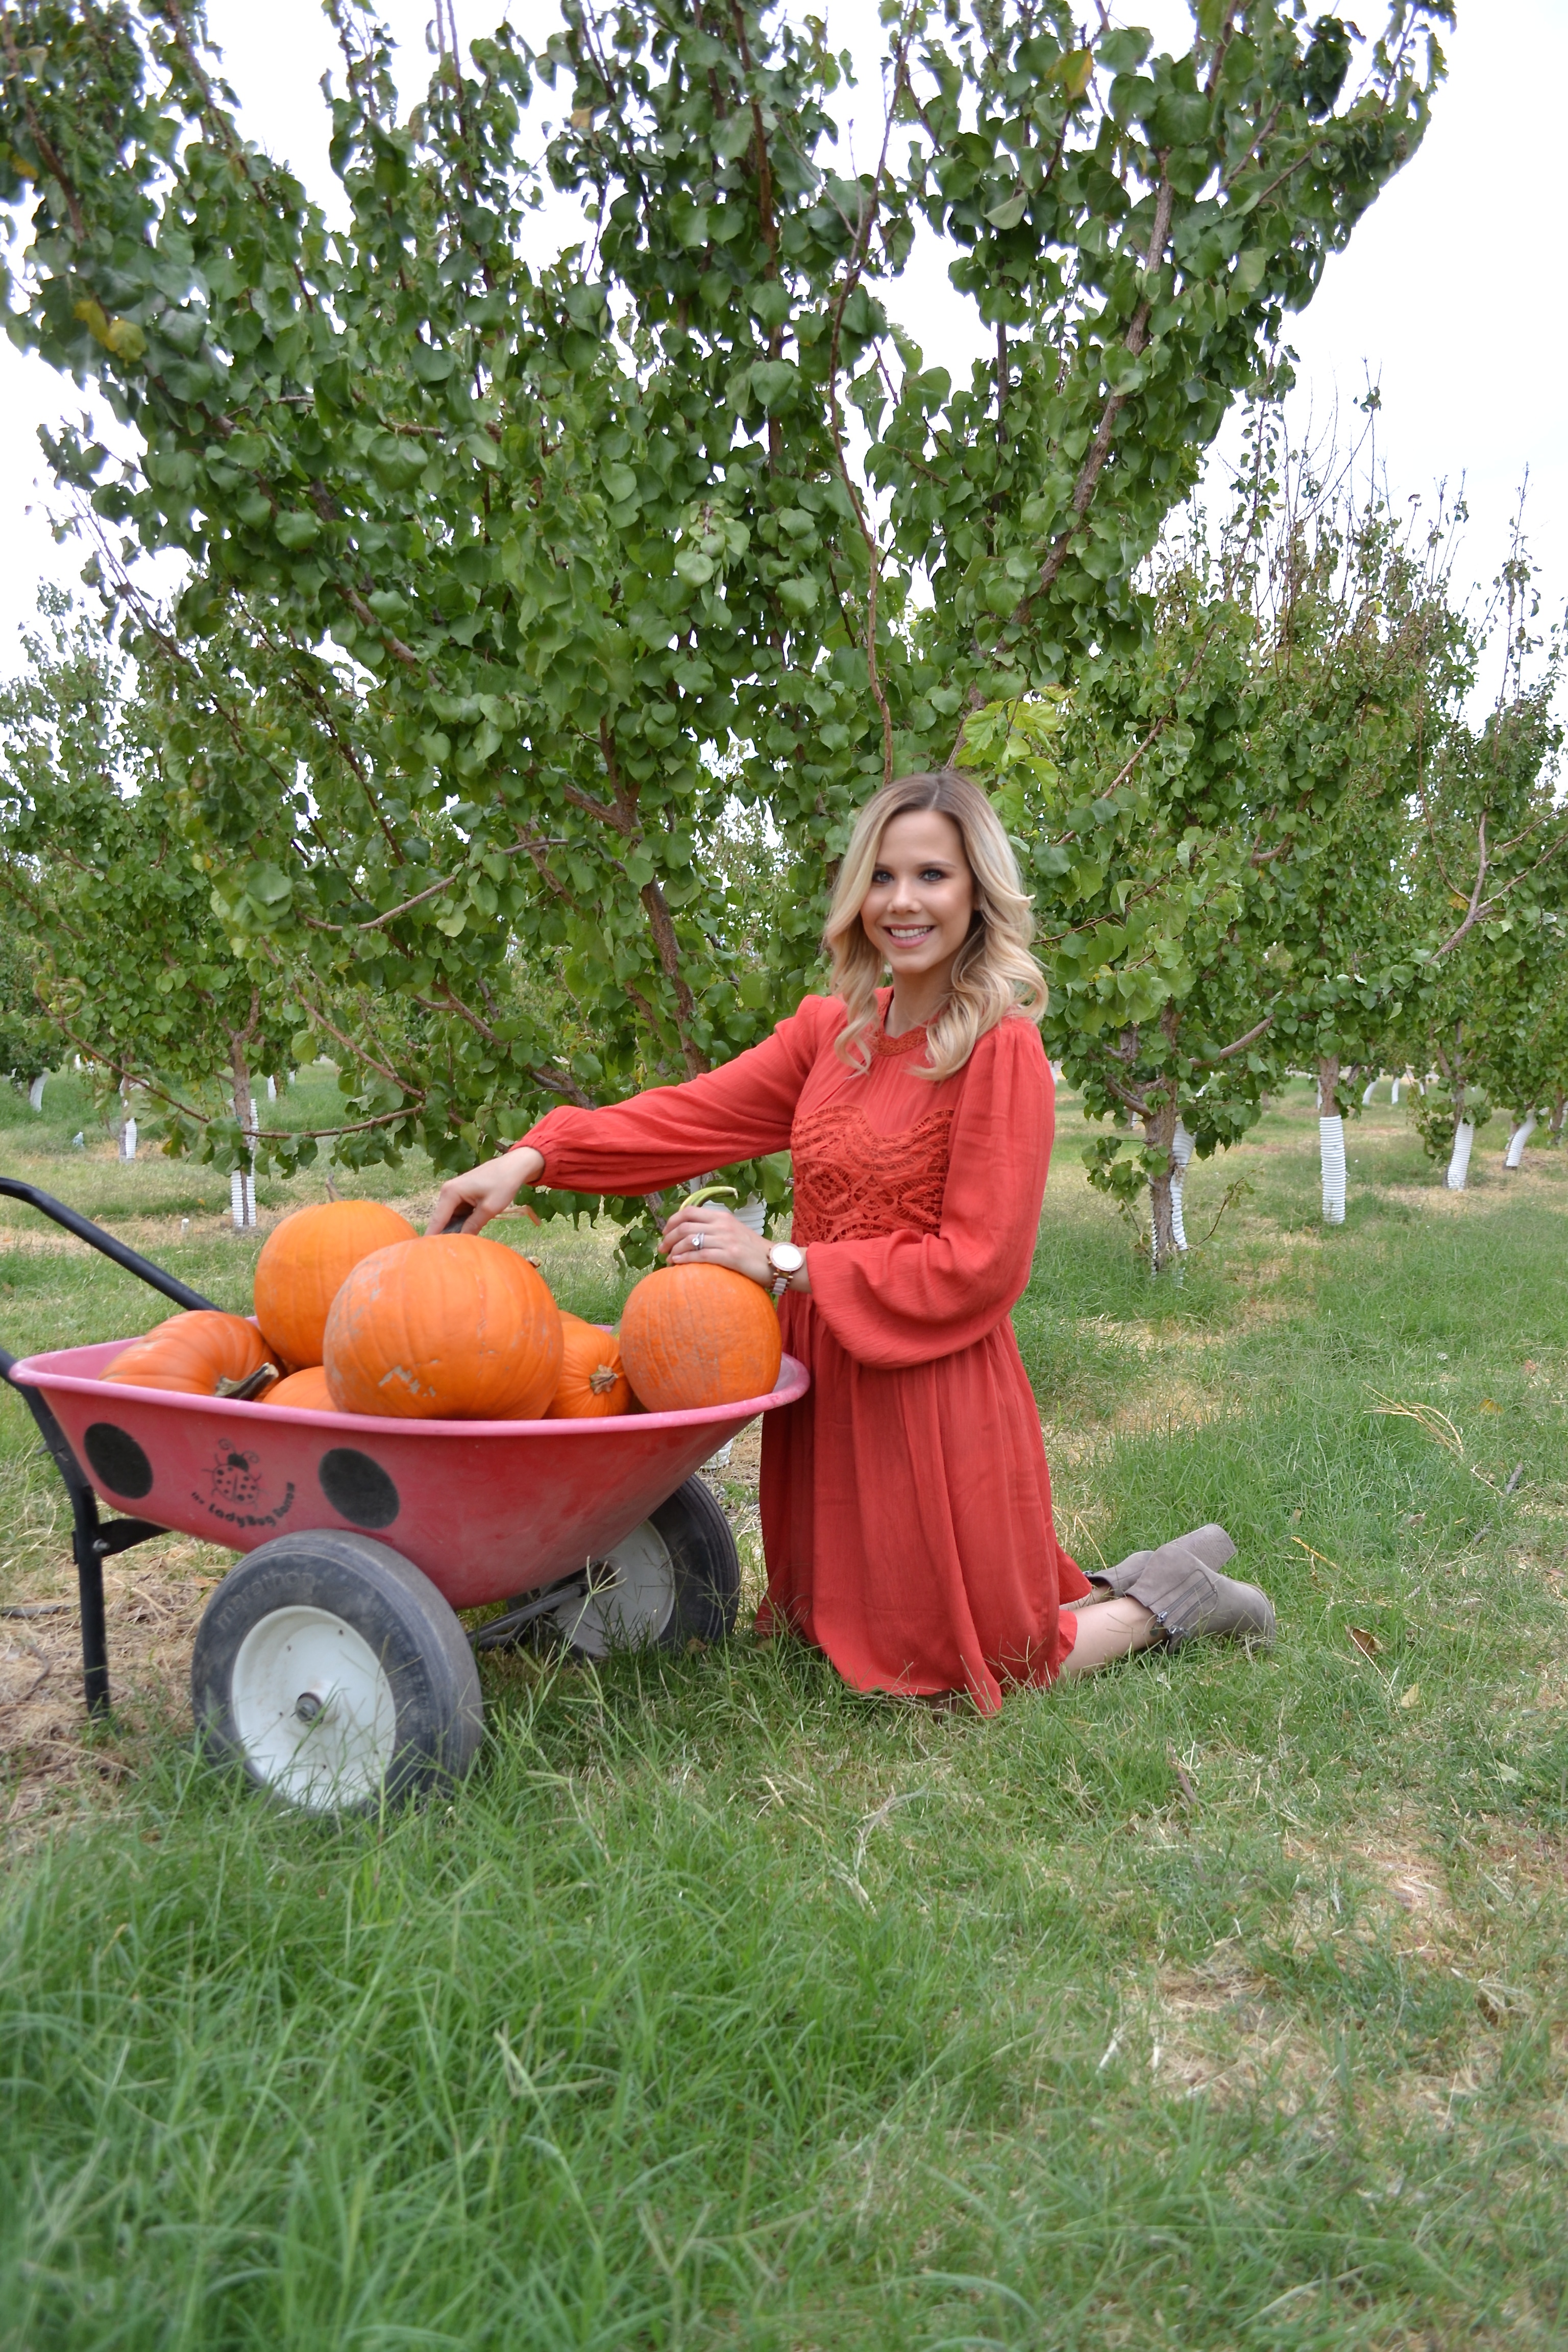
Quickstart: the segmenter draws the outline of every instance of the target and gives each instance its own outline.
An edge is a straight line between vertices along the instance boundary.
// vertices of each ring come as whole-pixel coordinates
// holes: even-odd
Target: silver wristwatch
[[[781,1287],[787,1282],[787,1278],[799,1271],[805,1262],[805,1251],[789,1241],[772,1244],[768,1251],[768,1262],[777,1277]]]

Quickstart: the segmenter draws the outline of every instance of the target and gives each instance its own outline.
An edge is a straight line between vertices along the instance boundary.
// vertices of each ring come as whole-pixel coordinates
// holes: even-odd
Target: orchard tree
[[[1323,1220],[1342,1223],[1347,1202],[1343,1118],[1360,1108],[1355,1075],[1377,1065],[1415,982],[1423,947],[1405,884],[1411,812],[1474,677],[1474,640],[1449,598],[1454,520],[1439,509],[1428,525],[1395,520],[1385,490],[1376,486],[1358,503],[1342,488],[1345,468],[1308,453],[1281,466],[1282,495],[1252,570],[1254,604],[1260,617],[1261,718],[1275,747],[1264,768],[1312,768],[1323,781],[1309,824],[1281,845],[1283,897],[1273,961],[1289,984],[1271,1034],[1282,1067],[1306,1066],[1316,1075]]]
[[[968,722],[960,758],[992,792],[1008,827],[1027,846],[1039,883],[1040,943],[1050,983],[1047,1048],[1082,1093],[1086,1115],[1120,1123],[1085,1150],[1090,1181],[1130,1209],[1147,1184],[1154,1270],[1175,1264],[1183,1248],[1178,1185],[1191,1148],[1208,1153],[1238,1139],[1255,1120],[1268,1066],[1262,1045],[1275,1016],[1269,997],[1267,850],[1249,748],[1258,691],[1250,660],[1252,624],[1245,606],[1180,568],[1161,583],[1157,626],[1137,659],[1098,664],[1074,694],[991,705]]]
[[[52,1065],[57,1044],[40,1012],[36,992],[37,957],[32,942],[19,924],[0,922],[0,1075],[26,1086],[35,1108],[41,1108],[43,1080]]]
[[[198,10],[166,0],[19,0],[6,10],[1,185],[32,232],[10,275],[12,338],[106,394],[138,450],[126,467],[68,429],[49,444],[58,472],[127,549],[178,549],[191,568],[170,627],[132,607],[138,653],[163,700],[167,769],[229,935],[258,976],[329,1003],[348,982],[429,1010],[358,1107],[365,1152],[418,1136],[447,1167],[517,1131],[551,1100],[700,1070],[759,1038],[814,976],[823,900],[854,807],[884,775],[949,756],[964,714],[1137,652],[1147,619],[1133,581],[1237,394],[1258,380],[1285,322],[1425,131],[1447,0],[1394,0],[1373,38],[1283,0],[1196,0],[1184,50],[1104,23],[1086,38],[1064,0],[897,0],[885,9],[884,131],[867,169],[841,168],[831,112],[845,74],[819,23],[752,0],[574,0],[537,53],[507,25],[439,63],[425,100],[399,121],[380,26],[351,0],[328,0],[344,49],[331,142],[348,219],[334,230],[289,174],[242,139]],[[952,272],[994,356],[955,379],[897,322],[899,281],[922,226],[956,248]],[[789,866],[764,949],[734,972],[737,884],[713,839],[735,803],[784,845]],[[530,263],[541,80],[558,109],[543,169],[583,219],[552,262]],[[540,997],[497,989],[510,956],[561,977],[581,1045]]]
[[[1166,564],[1155,597],[1157,623],[1139,656],[1089,666],[1071,699],[996,704],[968,723],[961,757],[995,788],[1009,824],[1031,842],[1052,992],[1045,1034],[1091,1116],[1127,1123],[1088,1147],[1090,1178],[1130,1207],[1147,1184],[1154,1267],[1173,1264],[1185,1247],[1179,1197],[1187,1159],[1230,1146],[1257,1121],[1263,1095],[1304,1052],[1338,1066],[1337,1039],[1363,1017],[1387,1026],[1390,973],[1371,983],[1345,954],[1345,938],[1378,894],[1365,876],[1342,879],[1352,844],[1381,857],[1385,898],[1395,883],[1431,620],[1378,531],[1363,531],[1347,583],[1343,548],[1324,535],[1310,555],[1293,529],[1274,550],[1277,602],[1261,593],[1253,522],[1209,559],[1199,542]]]
[[[1527,1110],[1520,1091],[1544,1091],[1551,1071],[1531,1083],[1524,1076],[1538,1020],[1543,1043],[1561,962],[1561,910],[1568,826],[1555,790],[1563,729],[1552,712],[1558,674],[1554,659],[1533,685],[1491,712],[1479,730],[1452,729],[1441,761],[1420,796],[1413,829],[1407,895],[1417,933],[1447,933],[1419,953],[1415,983],[1401,1034],[1414,1066],[1435,1081],[1425,1088],[1415,1117],[1429,1154],[1447,1164],[1448,1188],[1465,1189],[1473,1139],[1498,1098]]]
[[[1505,1169],[1517,1169],[1544,1110],[1555,1138],[1562,1132],[1562,1105],[1568,1091],[1568,909],[1560,905],[1537,909],[1522,944],[1517,982],[1489,1024],[1486,1048],[1488,1084],[1497,1101],[1511,1110],[1510,1130],[1504,1158]]]
[[[158,735],[123,661],[59,590],[44,592],[44,630],[23,635],[28,667],[0,692],[0,887],[8,934],[29,941],[37,1034],[53,1037],[53,1060],[72,1050],[121,1092],[144,1087],[184,1131],[205,1130],[216,1153],[233,1165],[246,1150],[257,1073],[286,1065],[294,1019],[232,950],[211,909],[209,889],[186,852],[160,764]],[[212,1080],[228,1098],[215,1117]]]

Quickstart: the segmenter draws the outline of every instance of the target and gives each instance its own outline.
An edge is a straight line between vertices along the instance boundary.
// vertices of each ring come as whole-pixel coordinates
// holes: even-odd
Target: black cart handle
[[[17,1388],[69,1494],[73,1516],[73,1555],[78,1570],[86,1705],[90,1714],[100,1715],[109,1707],[108,1659],[102,1570],[104,1559],[167,1531],[149,1522],[128,1517],[100,1522],[95,1494],[43,1393],[32,1385],[22,1386],[12,1378],[17,1360],[0,1345],[0,1377]],[[0,1196],[24,1201],[184,1309],[210,1309],[214,1303],[107,1233],[91,1221],[33,1185],[0,1175]]]
[[[0,1195],[23,1201],[184,1308],[195,1310],[212,1309],[216,1304],[93,1223],[90,1220],[32,1184],[0,1175]]]

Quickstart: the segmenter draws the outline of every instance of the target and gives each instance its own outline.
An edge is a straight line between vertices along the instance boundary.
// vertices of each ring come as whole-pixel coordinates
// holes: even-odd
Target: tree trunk
[[[1343,1119],[1336,1099],[1341,1068],[1338,1055],[1321,1057],[1318,1071],[1318,1091],[1322,1221],[1330,1224],[1343,1224],[1346,1210],[1346,1166],[1343,1136]]]
[[[1150,1179],[1152,1269],[1155,1274],[1179,1259],[1180,1252],[1173,1213],[1173,1181],[1176,1167],[1173,1148],[1177,1120],[1174,1100],[1169,1098],[1143,1115],[1142,1121],[1146,1147],[1163,1153],[1163,1163]]]
[[[47,1073],[40,1073],[33,1078],[29,1087],[28,1096],[29,1108],[35,1112],[41,1115],[44,1108],[44,1092]]]
[[[1563,1132],[1565,1113],[1568,1113],[1568,1092],[1559,1090],[1554,1097],[1549,1131],[1551,1141],[1555,1145],[1561,1143]]]
[[[1370,1107],[1379,1077],[1375,1075],[1366,1087],[1362,1097],[1363,1108]]]
[[[1532,1108],[1527,1111],[1523,1118],[1512,1130],[1504,1156],[1504,1168],[1517,1171],[1522,1164],[1525,1149],[1538,1124],[1537,1112]]]

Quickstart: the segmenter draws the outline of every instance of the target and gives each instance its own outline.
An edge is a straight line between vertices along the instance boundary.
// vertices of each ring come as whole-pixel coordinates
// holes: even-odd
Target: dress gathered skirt
[[[1057,1541],[1039,1418],[1009,1319],[1028,1278],[1053,1139],[1053,1081],[1037,1029],[1020,1014],[987,1032],[961,1072],[941,1082],[923,1075],[925,1031],[868,1034],[869,1066],[856,1069],[836,1049],[848,1016],[838,999],[809,996],[764,1042],[718,1070],[601,1110],[554,1109],[524,1139],[544,1156],[543,1185],[627,1195],[664,1187],[737,1160],[790,1150],[795,1187],[795,1240],[807,1246],[810,1293],[785,1292],[779,1304],[784,1349],[809,1367],[811,1390],[763,1422],[761,1513],[768,1582],[758,1629],[794,1632],[818,1646],[854,1687],[913,1695],[966,1692],[983,1711],[994,1711],[1007,1685],[1049,1683],[1071,1643],[1077,1622],[1061,1606],[1091,1588]]]

